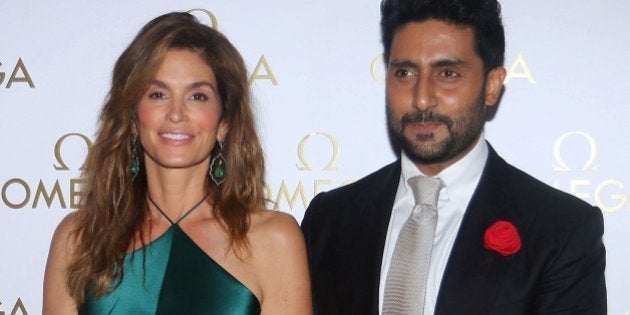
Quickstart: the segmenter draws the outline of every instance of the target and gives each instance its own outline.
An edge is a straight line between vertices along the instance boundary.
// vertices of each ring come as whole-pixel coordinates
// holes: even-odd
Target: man
[[[606,314],[605,249],[602,242],[603,220],[600,210],[544,184],[506,163],[484,139],[483,128],[488,111],[499,101],[506,72],[503,67],[504,37],[499,4],[494,0],[384,0],[381,5],[384,54],[387,69],[386,88],[387,121],[392,140],[401,150],[400,159],[350,185],[316,196],[307,210],[302,225],[308,248],[316,313],[324,315],[354,314]],[[431,211],[426,209],[437,209],[437,222],[430,228],[414,228],[423,238],[411,238],[412,243],[419,243],[429,232],[428,252],[414,258],[404,258],[410,252],[423,252],[403,246],[403,233],[413,229],[412,218]],[[426,193],[414,191],[416,178],[435,178],[437,203],[425,207],[415,202]],[[408,298],[419,290],[418,298]]]

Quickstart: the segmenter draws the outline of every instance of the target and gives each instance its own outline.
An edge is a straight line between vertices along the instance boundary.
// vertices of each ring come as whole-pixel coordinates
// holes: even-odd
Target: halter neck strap
[[[150,194],[147,194],[148,198],[151,203],[158,211],[160,213],[172,224],[170,225],[177,225],[186,217],[203,203],[207,198],[209,194],[207,194],[196,204],[190,209],[188,210],[175,221],[171,220],[168,216],[155,202],[151,197]]]

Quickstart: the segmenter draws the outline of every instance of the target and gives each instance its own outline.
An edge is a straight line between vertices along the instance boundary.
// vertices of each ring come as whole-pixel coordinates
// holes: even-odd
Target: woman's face
[[[212,69],[206,64],[198,53],[188,49],[170,49],[166,54],[153,79],[139,102],[137,109],[138,118],[137,131],[144,150],[146,169],[157,168],[179,169],[188,168],[197,168],[207,170],[210,153],[216,142],[223,140],[227,131],[227,125],[221,121],[222,103],[218,92],[216,79]]]

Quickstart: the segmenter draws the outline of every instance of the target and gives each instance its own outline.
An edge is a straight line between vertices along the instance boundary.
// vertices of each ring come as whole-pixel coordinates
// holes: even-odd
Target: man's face
[[[436,20],[429,20],[421,22],[411,22],[402,26],[394,35],[387,69],[386,94],[388,125],[389,130],[399,142],[404,151],[426,175],[434,175],[458,160],[471,149],[481,133],[485,120],[485,107],[494,105],[500,93],[505,72],[503,68],[492,69],[486,78],[484,74],[483,63],[475,48],[475,38],[472,28],[448,23]]]

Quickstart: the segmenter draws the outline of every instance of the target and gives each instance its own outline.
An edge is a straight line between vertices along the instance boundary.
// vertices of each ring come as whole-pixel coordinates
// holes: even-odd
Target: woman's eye
[[[208,96],[202,93],[195,93],[194,95],[193,93],[192,99],[195,100],[200,101],[204,101],[208,100]]]
[[[148,97],[152,99],[160,99],[165,98],[165,94],[161,92],[157,91],[155,92],[153,92],[149,93]]]

